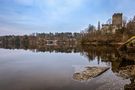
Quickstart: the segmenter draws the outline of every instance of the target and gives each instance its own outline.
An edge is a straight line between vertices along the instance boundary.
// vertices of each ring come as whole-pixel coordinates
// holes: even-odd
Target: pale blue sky
[[[28,34],[36,32],[78,32],[84,29],[90,24],[92,24],[96,26],[98,21],[101,21],[101,23],[106,23],[107,19],[111,18],[112,14],[116,12],[120,12],[124,13],[124,16],[128,17],[128,19],[133,17],[135,14],[135,0],[0,0],[0,35],[19,34]]]

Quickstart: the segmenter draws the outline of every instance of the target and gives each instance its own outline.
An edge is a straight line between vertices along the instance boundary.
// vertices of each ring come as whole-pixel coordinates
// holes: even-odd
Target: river
[[[0,53],[0,90],[127,90],[127,88],[131,86],[135,83],[131,81],[131,78],[129,74],[125,77],[123,73],[121,73],[124,67],[131,66],[132,62],[134,62],[135,61],[128,62],[128,60],[126,60],[123,64],[123,60],[117,56],[119,54],[115,53],[115,49],[108,47],[97,47],[93,46],[91,47],[85,47],[80,49],[78,48],[72,48],[72,47],[64,49],[57,48],[52,48],[48,47],[47,49],[40,48],[42,49],[30,49],[2,48],[1,46]],[[99,76],[88,80],[82,81],[77,80],[73,79],[73,74],[80,69],[89,66],[91,67],[96,66],[104,67],[108,67],[111,68]]]

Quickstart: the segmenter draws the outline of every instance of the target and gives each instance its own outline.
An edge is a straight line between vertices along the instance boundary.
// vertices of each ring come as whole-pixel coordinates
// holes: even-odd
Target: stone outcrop
[[[81,71],[82,72],[77,72],[73,74],[73,79],[81,81],[85,81],[98,76],[100,75],[109,69],[108,67],[86,67],[85,70]]]

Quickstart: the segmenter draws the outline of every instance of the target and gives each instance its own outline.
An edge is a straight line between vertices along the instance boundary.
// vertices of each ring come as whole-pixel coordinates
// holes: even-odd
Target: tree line
[[[82,36],[81,35],[80,33],[76,33],[66,32],[65,33],[63,32],[61,33],[35,33],[28,35],[23,35],[19,36],[21,35],[15,35],[17,36],[14,35],[0,36],[0,45],[3,47],[7,47],[11,46],[14,47],[12,46],[17,47],[23,47],[28,48],[30,45],[30,47],[45,46],[47,44],[47,40],[53,40],[51,41],[56,40],[57,40],[57,44],[76,44],[78,39]]]

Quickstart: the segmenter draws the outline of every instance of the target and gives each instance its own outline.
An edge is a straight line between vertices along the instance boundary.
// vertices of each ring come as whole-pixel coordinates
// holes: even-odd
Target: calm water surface
[[[124,78],[118,74],[117,66],[117,62],[107,61],[109,59],[105,59],[109,54],[110,56],[110,61],[114,55],[110,52],[106,53],[107,52],[97,52],[93,51],[87,52],[72,52],[68,53],[64,52],[60,52],[52,51],[51,53],[47,51],[43,52],[37,52],[34,50],[12,49],[2,49],[1,47],[0,52],[0,90],[124,90],[126,85],[130,84],[131,82],[129,78]],[[97,77],[90,80],[84,81],[78,81],[73,79],[73,75],[79,68],[83,67],[87,67],[88,66],[105,66],[110,67],[110,69],[101,75]],[[105,56],[101,54],[105,53]]]

